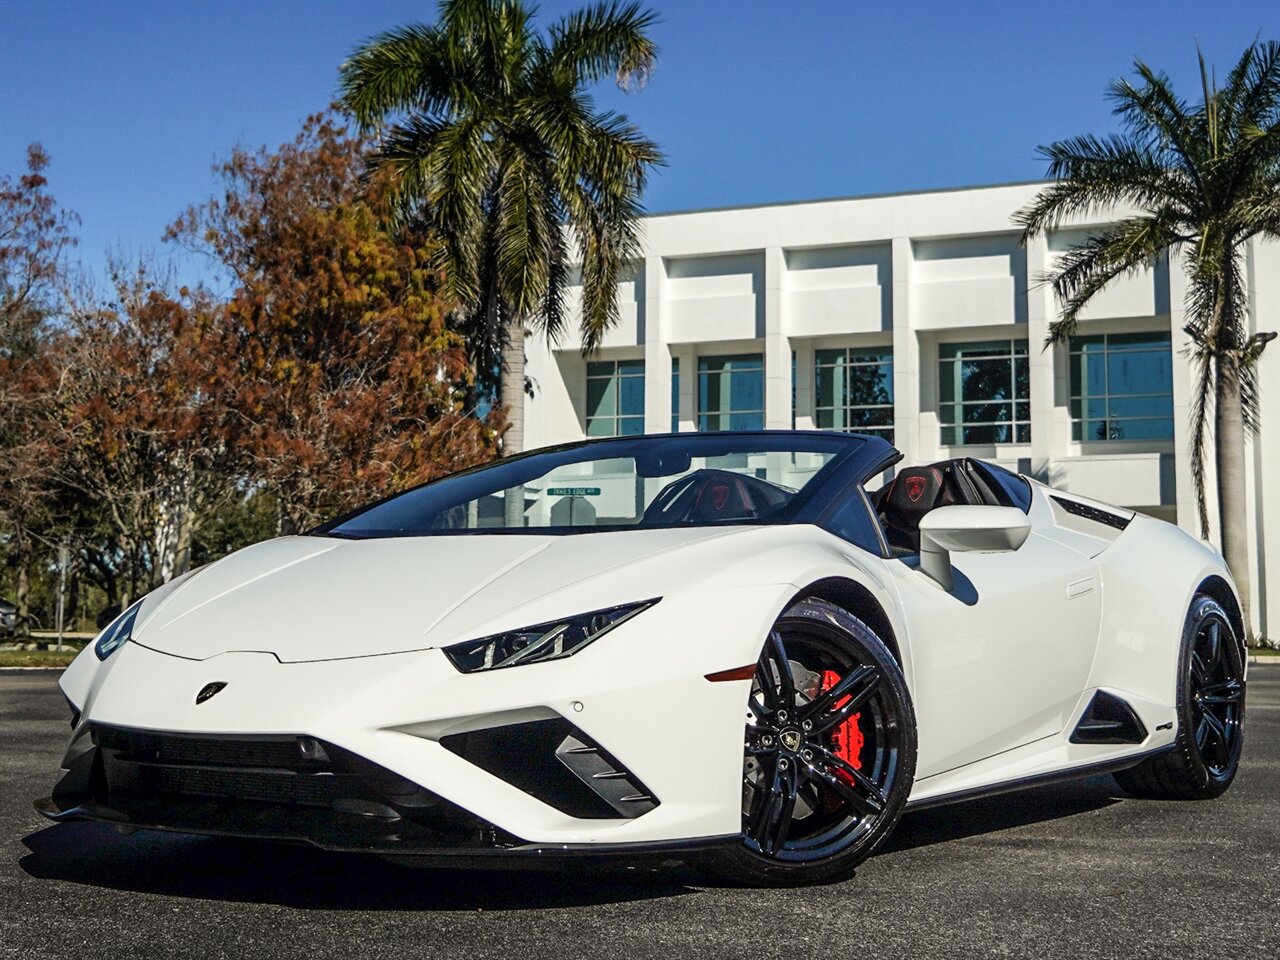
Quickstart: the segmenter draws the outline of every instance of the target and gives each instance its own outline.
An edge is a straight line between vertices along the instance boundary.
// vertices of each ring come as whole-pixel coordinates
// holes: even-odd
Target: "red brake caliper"
[[[860,755],[864,742],[864,738],[859,726],[860,712],[836,727],[832,734],[832,744],[833,752],[853,768],[861,770]],[[821,686],[822,692],[826,692],[840,682],[841,678],[835,671],[823,670]],[[847,783],[852,784],[852,779],[847,772],[836,768],[833,773]],[[832,707],[836,709],[848,700],[847,696]]]

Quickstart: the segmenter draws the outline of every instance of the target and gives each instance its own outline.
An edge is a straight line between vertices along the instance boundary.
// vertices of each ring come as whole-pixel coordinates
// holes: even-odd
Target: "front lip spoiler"
[[[522,843],[507,847],[474,846],[408,850],[398,847],[372,847],[367,844],[323,841],[303,834],[262,834],[183,825],[179,828],[169,825],[140,822],[120,811],[101,804],[73,801],[66,806],[53,796],[34,801],[34,810],[55,823],[86,821],[106,823],[127,831],[148,830],[184,835],[212,836],[307,844],[332,852],[372,854],[393,857],[399,861],[421,865],[457,865],[460,860],[468,861],[468,866],[529,866],[537,862],[554,863],[561,861],[597,858],[624,859],[684,859],[742,843],[742,834],[735,834],[680,840],[613,843],[574,843],[558,844]]]

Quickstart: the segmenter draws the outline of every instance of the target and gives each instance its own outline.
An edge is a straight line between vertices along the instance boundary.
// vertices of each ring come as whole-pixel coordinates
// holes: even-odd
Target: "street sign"
[[[602,491],[600,487],[550,487],[547,491],[548,496],[565,496],[576,497],[597,496],[601,495]]]

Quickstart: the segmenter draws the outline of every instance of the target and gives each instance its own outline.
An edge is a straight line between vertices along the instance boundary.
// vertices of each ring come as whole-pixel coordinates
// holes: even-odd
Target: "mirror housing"
[[[920,570],[947,590],[952,591],[953,581],[950,552],[1001,552],[1014,551],[1021,547],[1031,532],[1029,517],[1016,507],[977,505],[953,505],[937,508],[927,513],[920,521]]]
[[[688,472],[692,465],[692,457],[690,453],[681,451],[665,451],[658,449],[635,457],[635,464],[637,477],[649,479],[674,476]]]

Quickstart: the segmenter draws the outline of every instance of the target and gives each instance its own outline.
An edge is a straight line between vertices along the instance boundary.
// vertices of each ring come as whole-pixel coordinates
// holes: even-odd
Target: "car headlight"
[[[94,644],[95,653],[100,660],[105,660],[117,649],[130,639],[135,621],[143,600],[138,600],[115,619],[100,633]]]
[[[573,655],[611,630],[658,602],[660,597],[639,602],[603,609],[444,647],[443,651],[456,668],[464,674],[566,658]]]

